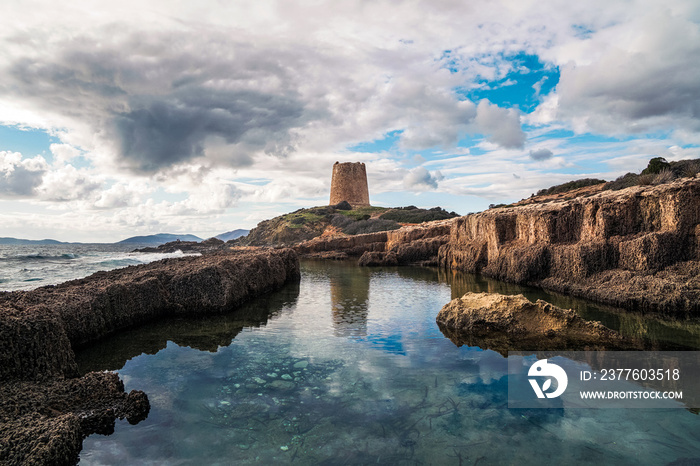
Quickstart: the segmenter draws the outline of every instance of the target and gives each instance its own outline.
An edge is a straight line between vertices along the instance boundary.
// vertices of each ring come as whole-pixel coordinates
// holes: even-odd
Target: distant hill
[[[182,235],[172,234],[161,233],[157,234],[144,236],[136,236],[125,239],[114,244],[146,244],[159,245],[178,240],[183,241],[194,241],[199,242],[203,240],[196,236],[188,234],[180,234]]]
[[[248,235],[251,230],[239,229],[231,231],[217,235],[215,238],[219,239],[225,242],[234,239]]]
[[[0,244],[7,245],[48,245],[71,244],[51,239],[35,240],[20,239],[9,237],[0,237]]]

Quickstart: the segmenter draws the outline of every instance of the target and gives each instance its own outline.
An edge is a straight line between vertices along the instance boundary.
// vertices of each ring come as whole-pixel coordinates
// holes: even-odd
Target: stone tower
[[[345,200],[354,207],[370,205],[367,178],[365,164],[360,162],[352,163],[351,162],[343,163],[336,162],[333,166],[330,200],[330,205],[335,205]]]

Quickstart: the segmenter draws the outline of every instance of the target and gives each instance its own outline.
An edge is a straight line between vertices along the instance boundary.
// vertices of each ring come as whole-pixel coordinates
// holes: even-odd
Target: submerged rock
[[[588,321],[582,318],[573,310],[559,308],[542,300],[533,303],[522,295],[511,296],[494,293],[470,293],[455,299],[440,309],[436,320],[442,332],[458,346],[467,345],[494,350],[505,355],[507,351],[544,350],[625,349],[637,348],[636,344],[626,339],[616,332],[597,322]]]

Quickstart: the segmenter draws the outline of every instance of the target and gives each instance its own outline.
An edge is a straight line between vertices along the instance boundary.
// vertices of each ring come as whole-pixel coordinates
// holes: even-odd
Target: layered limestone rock
[[[637,186],[618,191],[604,191],[578,198],[490,210],[455,219],[448,243],[440,248],[439,263],[444,267],[482,274],[505,281],[535,285],[628,308],[668,313],[697,315],[700,310],[700,289],[697,276],[700,256],[700,178],[687,178],[672,183],[656,186]]]
[[[458,298],[454,299],[443,307],[438,314],[436,320],[441,331],[457,345],[478,346],[485,349],[491,349],[505,355],[509,351],[550,350],[637,349],[636,344],[623,338],[620,334],[596,322],[584,320],[573,310],[565,310],[552,305],[542,300],[532,303],[522,295],[511,296],[494,293],[470,293]]]
[[[0,464],[72,464],[76,459],[84,437],[94,432],[107,432],[117,417],[136,422],[146,417],[149,405],[145,394],[136,390],[126,395],[123,385],[115,374],[93,372],[79,378],[73,350],[120,330],[168,315],[191,315],[229,311],[252,297],[271,291],[300,278],[298,258],[293,250],[240,250],[202,256],[169,259],[107,272],[99,272],[87,278],[32,290],[0,294],[0,442]]]
[[[360,257],[359,266],[405,265],[412,264],[436,265],[439,248],[449,241],[452,219],[421,223],[417,225],[407,225],[396,230],[348,236],[318,237],[295,246],[295,250],[304,257],[315,258],[329,258],[329,253],[333,252],[333,258],[339,258],[338,254],[343,254],[347,257]]]

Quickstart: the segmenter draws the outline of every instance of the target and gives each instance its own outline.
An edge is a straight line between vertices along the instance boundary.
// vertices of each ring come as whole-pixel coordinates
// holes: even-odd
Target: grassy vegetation
[[[668,183],[678,178],[685,177],[693,177],[700,173],[700,159],[693,159],[669,162],[661,157],[653,157],[649,162],[646,168],[639,174],[630,172],[617,178],[616,180],[607,182],[603,189],[606,190],[619,190],[634,186],[657,185]],[[596,179],[589,179],[585,179],[572,181],[541,190],[537,192],[537,196],[566,192],[583,187],[602,183],[606,180]]]
[[[426,221],[457,216],[454,212],[448,213],[439,207],[431,209],[419,209],[413,206],[392,209],[384,207],[369,206],[346,210],[349,206],[340,204],[332,206],[322,206],[299,210],[260,222],[246,237],[236,240],[234,244],[259,246],[272,245],[290,245],[316,237],[322,234],[330,224],[347,234],[352,235],[392,230],[400,228],[399,222],[406,223],[418,223]],[[395,217],[398,221],[391,218],[376,218],[392,212],[400,212]]]
[[[363,220],[367,219],[380,212],[384,212],[389,210],[389,208],[381,207],[368,206],[364,207],[359,207],[352,210],[341,210],[337,211],[337,213],[356,220]]]
[[[316,223],[322,221],[325,217],[325,215],[321,215],[317,212],[312,209],[306,210],[297,211],[293,213],[283,215],[282,220],[288,223],[288,228],[301,228],[305,225],[311,223]]]

